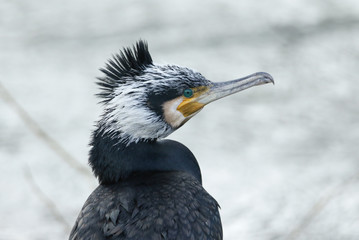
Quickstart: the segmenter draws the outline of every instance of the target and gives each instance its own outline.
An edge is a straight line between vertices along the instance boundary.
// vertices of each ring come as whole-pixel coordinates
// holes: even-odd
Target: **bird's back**
[[[112,239],[110,240],[130,239],[222,239],[222,229],[217,202],[204,189],[197,179],[187,173],[174,171],[172,172],[158,172],[139,174],[135,174],[126,180],[116,184],[104,185],[100,185],[90,196],[84,205],[72,230],[70,237],[71,240],[82,239]]]

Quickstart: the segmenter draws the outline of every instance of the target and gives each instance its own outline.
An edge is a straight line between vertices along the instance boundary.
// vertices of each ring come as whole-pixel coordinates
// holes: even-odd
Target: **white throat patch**
[[[179,97],[169,101],[165,102],[162,107],[163,107],[164,117],[166,121],[172,128],[176,129],[183,125],[183,124],[186,120],[186,119],[181,112],[176,109],[183,100],[183,97],[181,96]]]

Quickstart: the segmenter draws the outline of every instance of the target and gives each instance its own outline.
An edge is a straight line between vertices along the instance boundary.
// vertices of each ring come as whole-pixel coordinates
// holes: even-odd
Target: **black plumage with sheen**
[[[220,218],[216,201],[206,192],[198,181],[188,173],[175,171],[171,172],[156,172],[134,175],[121,183],[108,185],[100,185],[91,195],[86,202],[72,231],[70,239],[86,239],[90,240],[121,239],[139,239],[143,240],[148,239],[191,239],[195,240],[206,239],[222,239],[222,232]]]
[[[131,142],[122,141],[121,137],[122,129],[113,128],[107,132],[112,123],[106,115],[117,109],[112,109],[104,114],[92,136],[89,162],[95,175],[99,180],[100,184],[89,197],[80,212],[69,238],[71,240],[85,240],[158,239],[193,239],[197,240],[204,239],[222,240],[222,229],[220,217],[216,200],[208,194],[202,186],[201,173],[196,159],[190,150],[180,143],[171,140],[141,139]],[[115,90],[119,86],[131,87],[130,83],[137,77],[141,77],[145,70],[154,66],[145,41],[139,41],[133,50],[127,48],[119,54],[114,56],[102,71],[106,75],[98,80],[102,91],[99,95],[105,105],[114,99]],[[180,90],[189,80],[188,75],[201,82],[204,78],[199,74],[185,70],[185,74],[177,70],[181,67],[168,66],[169,71],[176,76],[183,76],[183,81],[179,78],[175,81],[171,80],[171,86],[179,86]],[[156,102],[150,92],[144,92],[143,102],[137,106],[148,106],[148,111],[152,111],[156,104],[161,104],[161,95],[156,95]],[[158,115],[162,111],[153,111]],[[147,73],[146,79],[152,76]],[[164,81],[153,81],[159,84]],[[168,95],[167,91],[163,96]]]

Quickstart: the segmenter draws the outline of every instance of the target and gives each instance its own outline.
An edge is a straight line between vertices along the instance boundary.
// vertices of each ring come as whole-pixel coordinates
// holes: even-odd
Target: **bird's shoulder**
[[[139,174],[121,183],[108,185],[100,185],[89,197],[82,209],[71,233],[70,239],[184,239],[222,239],[222,229],[217,202],[205,191],[201,185],[195,178],[188,174],[183,172],[167,172],[163,173]]]

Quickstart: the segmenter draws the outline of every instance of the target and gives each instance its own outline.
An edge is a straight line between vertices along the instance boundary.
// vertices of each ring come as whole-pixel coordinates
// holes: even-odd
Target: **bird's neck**
[[[189,149],[180,143],[172,140],[144,141],[144,140],[127,144],[117,137],[108,134],[100,128],[94,132],[91,144],[92,147],[90,151],[89,162],[96,176],[101,184],[107,184],[116,183],[124,180],[134,174],[152,172],[177,171],[187,172],[195,177],[201,183],[201,172],[197,160]]]

